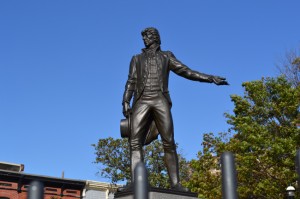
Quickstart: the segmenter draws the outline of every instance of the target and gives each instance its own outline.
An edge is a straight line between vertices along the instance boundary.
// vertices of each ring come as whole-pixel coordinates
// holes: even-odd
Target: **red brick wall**
[[[0,181],[0,197],[7,197],[12,199],[12,198],[16,199],[20,199],[19,198],[18,194],[19,195],[17,191],[17,187],[18,187],[17,183],[8,182],[4,181]]]
[[[14,182],[12,182],[0,181],[0,197],[6,197],[12,199],[27,199],[27,189],[28,185],[24,185],[21,187],[21,191],[22,192],[18,193],[18,184]],[[77,199],[81,197],[80,192],[80,190],[71,189],[67,189],[63,190],[63,197],[60,197],[61,193],[61,189],[56,187],[45,187],[44,190],[44,199]]]

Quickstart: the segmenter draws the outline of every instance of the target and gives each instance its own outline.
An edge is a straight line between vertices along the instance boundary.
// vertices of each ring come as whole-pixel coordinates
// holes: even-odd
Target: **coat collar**
[[[160,45],[158,44],[156,45],[152,48],[144,48],[143,47],[142,52],[146,53],[147,52],[152,52],[150,51],[155,52],[162,50],[160,49]]]

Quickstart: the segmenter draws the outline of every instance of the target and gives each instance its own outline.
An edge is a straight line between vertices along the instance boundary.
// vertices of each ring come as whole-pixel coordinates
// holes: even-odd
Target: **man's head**
[[[151,45],[155,43],[160,45],[161,43],[160,37],[159,33],[157,29],[152,27],[151,27],[144,29],[141,33],[141,34],[143,38],[144,43],[146,47],[150,47]]]

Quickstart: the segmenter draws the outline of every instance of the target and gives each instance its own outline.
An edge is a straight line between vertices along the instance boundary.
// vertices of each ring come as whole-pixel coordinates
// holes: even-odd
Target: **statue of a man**
[[[135,167],[139,161],[143,161],[143,157],[142,148],[145,142],[151,124],[154,123],[158,131],[162,141],[164,150],[164,159],[170,180],[171,188],[180,191],[189,191],[180,184],[178,160],[174,138],[174,133],[172,116],[170,111],[172,104],[168,88],[169,72],[172,71],[178,75],[194,81],[213,83],[217,85],[228,85],[225,78],[205,74],[194,71],[182,63],[169,51],[162,51],[160,47],[161,42],[159,33],[157,29],[150,27],[141,32],[145,47],[140,54],[133,56],[130,63],[130,68],[122,103],[123,107],[123,113],[126,118],[130,115],[131,119],[131,131],[129,137],[131,160],[131,174],[132,182],[134,179],[134,171]],[[133,95],[132,109],[130,107],[130,102]],[[122,190],[127,189],[133,185],[130,185]]]

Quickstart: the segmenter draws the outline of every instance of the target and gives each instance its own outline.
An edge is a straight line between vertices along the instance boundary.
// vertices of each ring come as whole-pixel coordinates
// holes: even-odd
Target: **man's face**
[[[152,33],[148,31],[149,32],[146,32],[143,36],[144,45],[148,48],[149,47],[153,44],[155,43],[155,41],[154,37]]]

